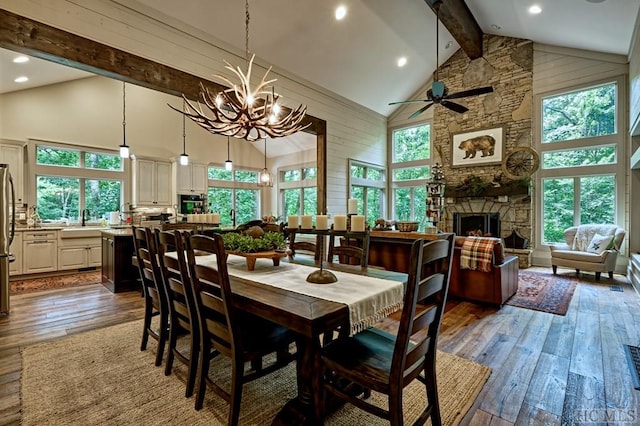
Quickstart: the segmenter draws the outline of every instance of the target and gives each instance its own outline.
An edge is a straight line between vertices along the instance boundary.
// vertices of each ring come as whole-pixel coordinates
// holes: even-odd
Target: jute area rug
[[[528,271],[520,271],[518,277],[518,289],[516,294],[506,302],[506,304],[565,316],[578,282],[576,277],[557,275],[551,273]]]
[[[14,295],[37,292],[41,291],[64,288],[75,287],[92,284],[101,283],[101,270],[85,272],[57,276],[10,281],[10,294]]]
[[[141,320],[75,335],[52,342],[25,347],[22,352],[23,368],[21,390],[23,426],[62,425],[223,425],[227,423],[228,405],[211,391],[206,393],[205,406],[200,412],[194,410],[194,398],[185,398],[186,367],[177,361],[172,375],[164,377],[164,367],[154,367],[156,342],[150,339],[147,350],[143,352],[139,349],[142,326]],[[489,368],[450,354],[438,352],[437,362],[440,402],[445,425],[457,425],[471,406],[491,373]],[[240,418],[240,425],[259,425],[270,424],[275,415],[287,401],[296,395],[295,366],[293,362],[288,367],[244,386]],[[327,425],[374,425],[387,423],[348,404],[325,420]],[[412,422],[425,403],[424,386],[417,381],[405,389],[404,397],[406,418]],[[211,365],[211,371],[229,383],[230,365],[227,360],[220,360]],[[386,401],[375,393],[371,397],[381,401]]]

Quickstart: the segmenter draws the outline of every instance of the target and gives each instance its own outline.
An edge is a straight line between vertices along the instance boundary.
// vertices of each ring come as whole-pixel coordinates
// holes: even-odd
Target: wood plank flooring
[[[629,424],[640,420],[640,393],[634,389],[622,348],[623,344],[640,345],[640,299],[624,276],[616,275],[613,282],[605,278],[597,284],[591,275],[583,273],[566,316],[560,316],[509,306],[500,309],[466,302],[450,301],[442,326],[438,348],[492,367],[493,373],[473,406],[463,421],[463,425],[573,425],[589,420],[590,424]],[[100,284],[11,297],[12,310],[10,316],[0,317],[0,425],[20,425],[20,383],[21,367],[20,349],[25,346],[88,330],[143,318],[143,301],[138,292],[112,294]],[[610,291],[611,284],[622,286],[623,292]],[[572,274],[567,269],[558,272]]]

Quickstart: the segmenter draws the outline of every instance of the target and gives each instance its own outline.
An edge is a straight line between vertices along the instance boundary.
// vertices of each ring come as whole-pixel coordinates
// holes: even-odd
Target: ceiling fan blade
[[[409,116],[409,120],[410,119],[416,118],[419,115],[421,114],[434,104],[432,103],[430,103],[425,106],[421,108]]]
[[[393,102],[389,103],[388,105],[404,104],[419,103],[423,103],[429,101],[428,99],[414,99],[416,100],[412,100]]]
[[[440,103],[441,105],[446,107],[456,112],[460,113],[464,113],[468,111],[468,108],[462,105],[446,100],[442,100]]]
[[[467,90],[459,92],[446,96],[447,99],[454,99],[461,98],[469,96],[473,96],[493,92],[493,87],[491,86],[486,86],[488,87],[484,87]]]

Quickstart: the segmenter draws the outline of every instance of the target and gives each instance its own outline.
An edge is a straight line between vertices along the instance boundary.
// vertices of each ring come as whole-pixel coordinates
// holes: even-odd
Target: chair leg
[[[552,265],[553,274],[556,275],[557,273],[557,265]]]
[[[198,410],[202,409],[206,390],[206,380],[208,373],[210,363],[210,359],[207,355],[208,351],[210,351],[210,348],[202,346],[200,355],[198,359],[197,375],[199,379],[196,394],[195,409]]]
[[[165,316],[164,317],[161,312],[160,317],[160,327],[158,335],[159,335],[155,366],[161,366],[165,347],[167,340],[168,328],[168,322]]]
[[[602,272],[595,272],[595,277],[596,281],[600,281],[601,273]]]
[[[230,393],[230,404],[229,411],[228,426],[234,426],[238,425],[241,404],[244,370],[244,364],[241,360],[233,359],[232,374],[232,381]]]
[[[576,269],[576,275],[578,278],[580,274],[580,270],[578,269]]]
[[[144,317],[143,326],[143,332],[140,350],[142,351],[146,350],[147,345],[149,336],[148,328],[149,329],[151,325],[152,309],[151,302],[149,299],[145,299]]]
[[[390,426],[402,426],[404,423],[403,417],[402,396],[402,388],[391,392],[388,398],[389,414]]]
[[[613,276],[614,272],[613,271],[609,271],[608,274],[610,279],[613,279]]]
[[[166,360],[165,373],[163,373],[167,376],[171,374],[172,370],[173,363],[175,355],[174,351],[176,347],[177,342],[178,326],[176,325],[171,325],[170,328],[169,335],[167,361]],[[172,324],[176,324],[173,321]]]
[[[428,405],[431,409],[430,416],[432,426],[441,426],[442,422],[439,404],[435,366],[435,353],[427,355],[425,363],[425,370],[424,368],[426,391],[427,395]]]
[[[191,341],[190,348],[189,363],[188,372],[188,376],[186,388],[185,397],[189,398],[193,395],[196,379],[197,370],[198,366],[199,350],[200,345],[198,336],[191,333],[190,336]]]

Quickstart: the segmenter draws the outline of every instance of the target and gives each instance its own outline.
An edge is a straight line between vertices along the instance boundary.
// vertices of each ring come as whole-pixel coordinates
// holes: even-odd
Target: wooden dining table
[[[291,329],[297,334],[296,344],[298,353],[296,368],[297,374],[297,396],[286,404],[273,420],[273,425],[310,425],[318,423],[315,407],[320,403],[321,379],[320,367],[321,335],[326,332],[333,332],[336,328],[348,326],[350,321],[349,306],[344,303],[336,302],[263,283],[256,279],[238,276],[229,268],[230,281],[236,307]],[[350,275],[359,275],[388,280],[391,287],[406,282],[407,274],[376,269],[363,270],[358,266],[352,266],[335,264],[325,268],[338,272],[343,272],[349,275],[340,275],[342,280],[348,280]],[[317,268],[312,261],[307,267]],[[299,262],[283,262],[296,264]]]

